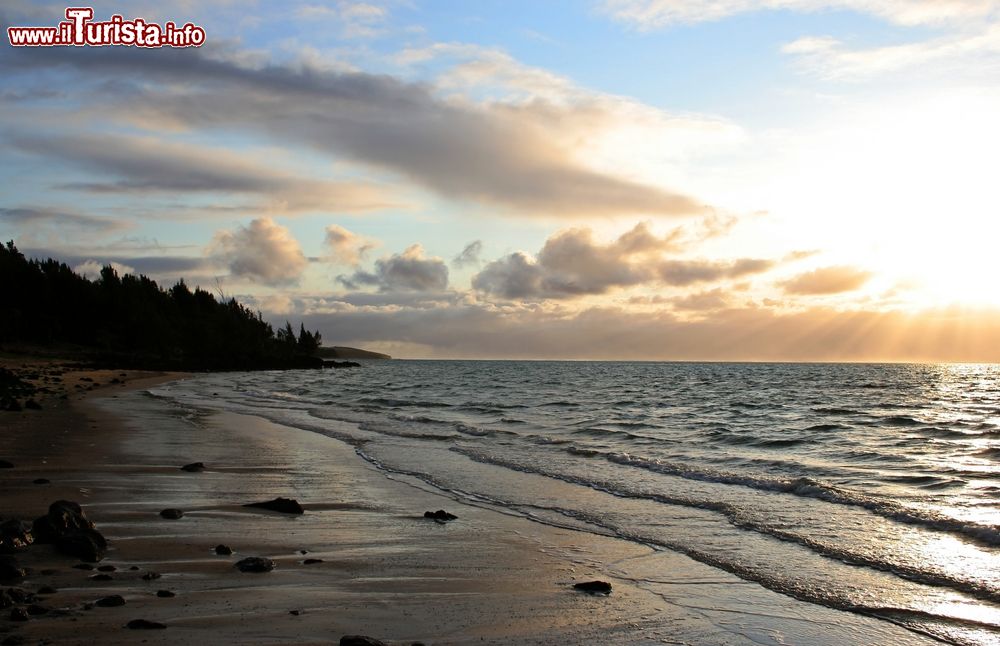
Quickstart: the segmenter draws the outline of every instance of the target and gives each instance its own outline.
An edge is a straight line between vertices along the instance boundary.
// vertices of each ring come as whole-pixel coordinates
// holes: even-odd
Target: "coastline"
[[[378,470],[338,440],[253,417],[224,413],[188,417],[143,409],[141,390],[180,375],[158,375],[56,407],[16,414],[5,452],[16,468],[0,470],[3,517],[35,518],[55,499],[78,500],[112,544],[103,564],[116,566],[112,581],[95,582],[48,546],[32,546],[17,557],[34,572],[16,586],[33,591],[46,584],[60,591],[40,602],[54,611],[21,624],[2,619],[0,639],[19,635],[27,643],[50,638],[59,643],[189,642],[234,643],[334,643],[344,634],[366,634],[393,643],[692,643],[696,644],[823,643],[932,643],[927,639],[884,622],[794,601],[680,556],[617,538],[554,527],[458,500]],[[297,498],[306,512],[296,517],[245,509],[240,505],[280,496]],[[274,572],[244,575],[232,566],[244,556],[265,556],[277,562]],[[611,580],[615,591],[607,598],[575,592],[571,584],[592,579]],[[643,581],[642,572],[653,558],[672,573],[670,581]],[[169,629],[136,633],[122,627],[137,617],[163,623]],[[84,604],[118,593],[127,601],[123,607],[83,609]],[[458,521],[442,525],[425,519],[422,512],[441,508],[457,514]],[[157,512],[172,506],[186,512],[179,520],[162,520]],[[203,473],[186,473],[178,467],[199,460],[207,465]],[[237,553],[220,557],[211,550],[217,543],[229,544]],[[172,598],[155,597],[162,588],[177,594]],[[51,485],[32,485],[36,477],[50,478]],[[163,575],[149,582],[141,577],[149,571]]]

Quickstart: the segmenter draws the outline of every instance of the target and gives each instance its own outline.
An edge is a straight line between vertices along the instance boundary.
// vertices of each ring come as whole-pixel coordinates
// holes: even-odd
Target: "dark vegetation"
[[[57,260],[28,260],[10,241],[0,251],[0,343],[49,346],[70,345],[83,348],[94,362],[144,369],[195,370],[239,370],[323,367],[323,361],[317,356],[321,343],[320,333],[307,331],[301,324],[297,334],[290,323],[276,331],[260,316],[232,298],[217,299],[210,293],[198,288],[191,290],[182,280],[167,290],[144,275],[119,275],[111,266],[104,266],[99,279],[91,281]]]

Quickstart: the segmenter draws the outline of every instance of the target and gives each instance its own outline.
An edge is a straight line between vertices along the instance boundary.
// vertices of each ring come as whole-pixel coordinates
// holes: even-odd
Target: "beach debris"
[[[142,579],[146,581],[150,581],[158,579],[162,576],[160,573],[153,571],[149,571],[142,575]]]
[[[10,519],[0,523],[0,553],[12,553],[20,550],[30,545],[34,540],[31,530],[31,524],[17,519]]]
[[[176,596],[174,592],[167,590],[158,590],[155,595],[159,598],[172,598]]]
[[[275,567],[275,563],[270,559],[262,557],[247,557],[237,562],[234,566],[242,572],[246,572],[259,573],[272,571]]]
[[[111,575],[104,573],[94,575],[89,578],[95,581],[110,581],[114,579]]]
[[[185,514],[182,510],[174,508],[168,508],[160,511],[159,515],[165,519],[180,519]]]
[[[51,482],[49,479],[45,478],[38,478],[34,480],[33,479],[33,484],[40,485],[50,484]]]
[[[233,554],[232,548],[227,545],[223,544],[218,544],[214,549],[215,555],[224,555],[228,556]]]
[[[315,558],[308,558],[303,561],[303,564],[308,565],[316,564],[324,562],[323,561],[323,559]]]
[[[300,504],[294,499],[279,497],[269,501],[244,504],[243,507],[256,508],[260,508],[287,514],[303,514],[304,510]]]
[[[126,600],[120,595],[111,595],[100,599],[95,602],[95,605],[101,607],[118,607],[126,604]]]
[[[194,462],[181,467],[181,470],[188,472],[200,472],[206,469],[204,463],[200,462]]]
[[[345,635],[340,638],[339,645],[342,646],[387,646],[385,642],[368,636],[358,635]]]
[[[141,619],[135,619],[128,622],[126,625],[127,629],[138,630],[165,629],[168,627],[162,623]]]
[[[428,511],[424,511],[424,517],[430,519],[440,522],[445,522],[455,520],[458,518],[457,516],[440,509],[434,512]]]
[[[29,621],[29,615],[26,608],[20,607],[15,607],[11,609],[10,618],[11,621]]]
[[[14,464],[6,460],[4,460],[0,459],[0,468],[14,468]]]
[[[0,556],[0,580],[5,579],[19,579],[24,577],[27,573],[25,569],[21,567],[19,563],[13,556]]]
[[[577,583],[572,586],[576,589],[591,594],[610,594],[612,590],[612,586],[610,583],[603,581],[596,580],[585,582]]]

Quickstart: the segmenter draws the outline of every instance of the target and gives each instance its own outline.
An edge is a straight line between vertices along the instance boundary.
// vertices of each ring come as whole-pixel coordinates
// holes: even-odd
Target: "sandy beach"
[[[358,457],[352,447],[337,440],[240,414],[190,412],[199,417],[157,415],[145,388],[180,375],[106,372],[67,375],[70,389],[83,382],[89,394],[41,399],[43,409],[3,414],[3,458],[15,466],[0,470],[0,517],[30,519],[43,515],[51,502],[62,499],[78,501],[111,545],[100,566],[114,566],[110,580],[94,581],[95,571],[73,568],[79,562],[45,545],[33,545],[14,555],[29,574],[22,580],[1,582],[34,593],[47,586],[57,592],[38,596],[34,603],[48,611],[22,623],[0,618],[1,643],[337,643],[343,635],[364,634],[391,644],[541,643],[796,644],[931,643],[926,639],[888,623],[798,602],[676,554],[624,540],[556,527],[453,498],[405,476],[389,476]],[[306,513],[293,516],[242,506],[280,496],[298,499]],[[233,564],[248,556],[267,557],[277,564],[271,573],[241,573]],[[593,596],[574,590],[572,584],[597,579],[613,583],[610,596]],[[445,509],[459,518],[442,524],[423,518],[423,511]],[[166,630],[129,630],[125,625],[136,618],[161,623]],[[95,601],[116,594],[126,601],[119,607],[94,607]],[[183,510],[183,517],[169,521],[158,514],[167,507]],[[190,474],[179,467],[200,460],[205,471]],[[233,555],[215,554],[218,544],[231,546]],[[107,385],[112,375],[128,385]]]

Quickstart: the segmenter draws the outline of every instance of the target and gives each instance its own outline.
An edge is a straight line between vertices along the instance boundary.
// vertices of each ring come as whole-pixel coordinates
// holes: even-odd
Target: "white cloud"
[[[232,276],[267,285],[285,285],[297,282],[308,264],[298,242],[289,230],[268,217],[254,219],[246,226],[240,226],[233,230],[218,232],[209,248],[209,254],[219,262],[227,266]]]

